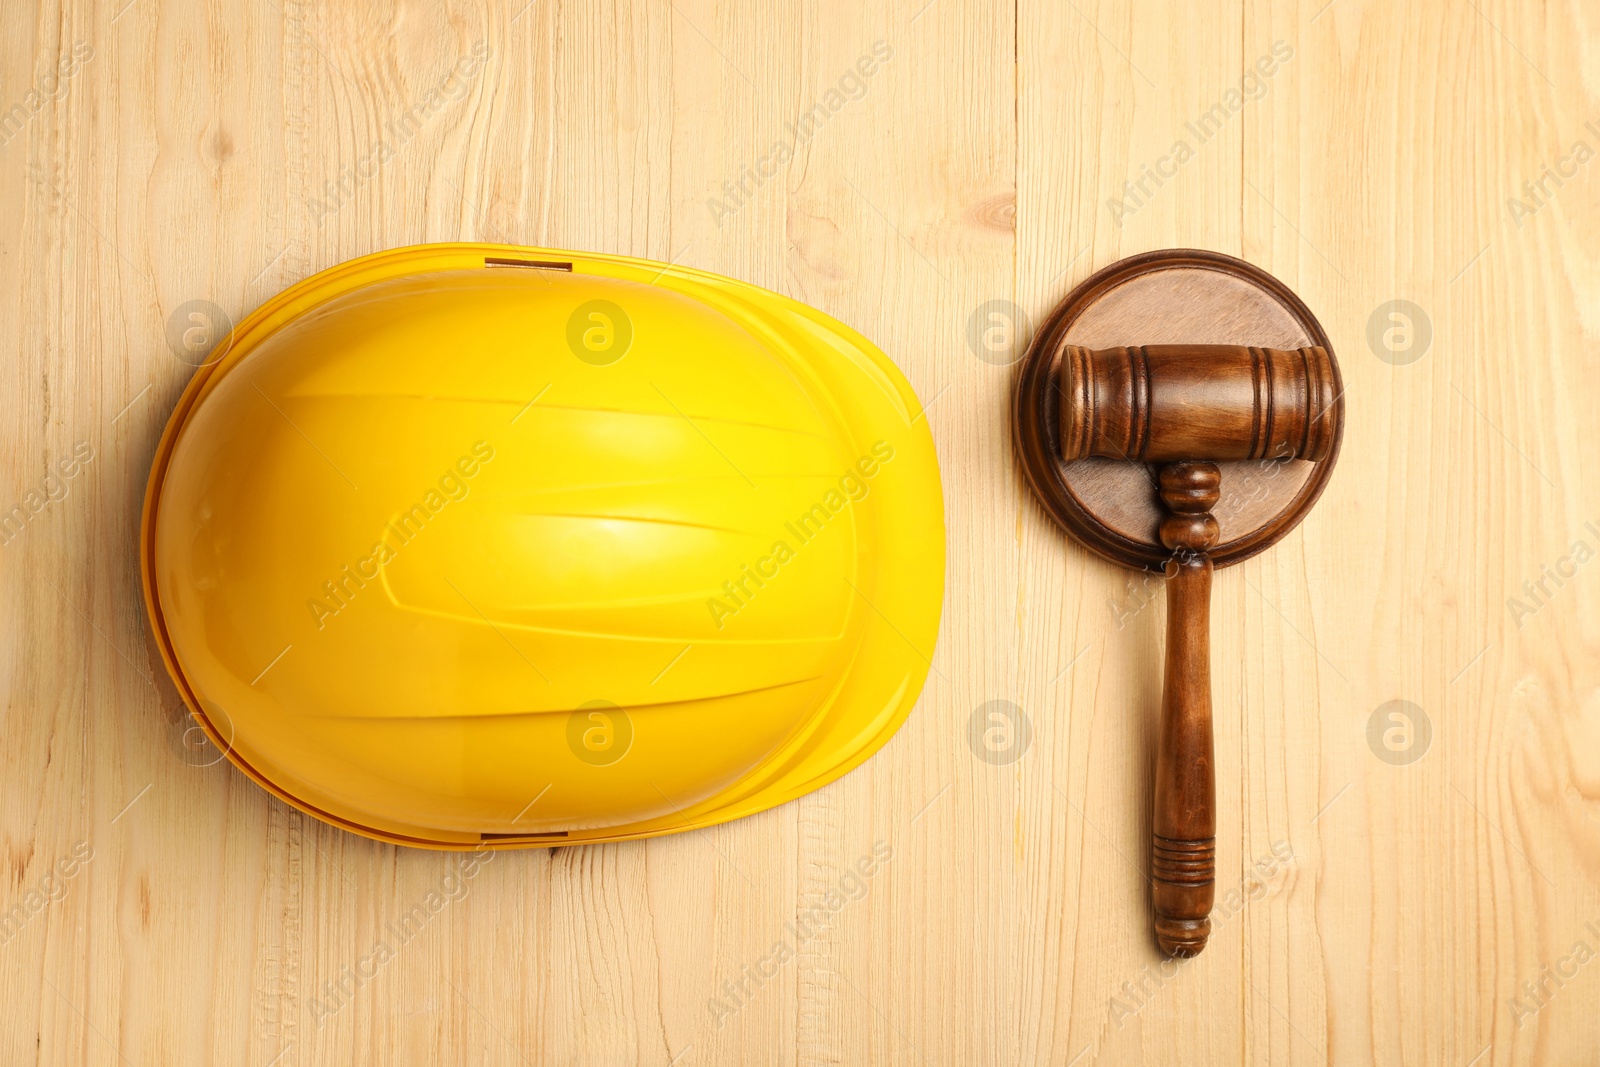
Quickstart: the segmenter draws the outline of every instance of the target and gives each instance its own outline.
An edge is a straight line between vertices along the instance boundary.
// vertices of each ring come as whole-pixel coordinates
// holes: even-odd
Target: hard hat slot
[[[485,257],[484,263],[486,267],[524,267],[558,270],[570,272],[574,269],[571,262],[548,261],[491,257]]]
[[[535,842],[565,839],[569,837],[569,831],[558,831],[542,833],[480,833],[480,841],[485,842],[503,842],[510,841],[531,843]]]

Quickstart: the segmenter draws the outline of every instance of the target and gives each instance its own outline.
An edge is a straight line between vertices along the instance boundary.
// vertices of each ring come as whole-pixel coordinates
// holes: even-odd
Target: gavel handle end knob
[[[1158,943],[1162,952],[1168,956],[1178,958],[1188,958],[1198,955],[1205,947],[1211,931],[1210,918],[1194,919],[1176,919],[1164,917],[1158,914],[1155,923]]]
[[[1184,958],[1195,956],[1204,949],[1211,931],[1209,915],[1213,901],[1215,876],[1215,838],[1187,841],[1172,840],[1156,834],[1152,855],[1152,880],[1156,935],[1161,950],[1169,956]]]

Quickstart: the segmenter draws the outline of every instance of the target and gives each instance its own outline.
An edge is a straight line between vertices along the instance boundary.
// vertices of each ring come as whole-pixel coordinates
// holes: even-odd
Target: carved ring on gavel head
[[[1207,944],[1216,875],[1215,777],[1209,661],[1210,589],[1213,571],[1264,551],[1298,524],[1323,490],[1339,452],[1344,416],[1343,387],[1328,338],[1304,304],[1278,280],[1244,261],[1212,252],[1170,250],[1134,256],[1100,271],[1074,289],[1043,325],[1021,365],[1015,397],[1013,437],[1023,470],[1046,511],[1084,545],[1111,562],[1166,574],[1168,593],[1166,652],[1155,769],[1150,881],[1157,943],[1169,956],[1194,956]]]

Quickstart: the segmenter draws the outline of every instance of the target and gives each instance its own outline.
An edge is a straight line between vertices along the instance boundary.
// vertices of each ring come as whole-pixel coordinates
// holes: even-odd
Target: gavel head
[[[1085,547],[1113,563],[1145,570],[1163,569],[1179,546],[1203,550],[1216,568],[1244,561],[1280,540],[1307,514],[1328,482],[1340,451],[1344,406],[1338,364],[1327,334],[1295,293],[1258,267],[1218,253],[1178,249],[1144,253],[1111,265],[1082,281],[1042,323],[1020,365],[1013,400],[1013,441],[1022,472],[1047,513]]]
[[[1062,346],[1060,368],[1060,452],[1065,462],[1094,457],[1145,462],[1303,459],[1316,462],[1328,458],[1335,446],[1337,423],[1331,415],[1339,393],[1338,378],[1327,351],[1318,346],[1292,350],[1226,345],[1156,345],[1093,350],[1070,345]]]

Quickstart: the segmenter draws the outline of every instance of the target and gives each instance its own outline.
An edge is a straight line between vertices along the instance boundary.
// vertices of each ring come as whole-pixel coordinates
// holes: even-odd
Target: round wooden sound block
[[[1325,332],[1304,304],[1281,282],[1249,263],[1220,253],[1179,249],[1145,253],[1113,263],[1076,287],[1047,319],[1021,364],[1013,423],[1016,447],[1026,475],[1053,518],[1098,555],[1125,566],[1160,570],[1172,555],[1157,533],[1165,512],[1158,495],[1156,464],[1094,457],[1064,462],[1060,439],[1064,345],[1093,349],[1157,345],[1238,345],[1272,349],[1323,348],[1328,354],[1337,398],[1322,417],[1333,419],[1331,452],[1319,463],[1294,458],[1221,461],[1220,498],[1212,511],[1221,529],[1216,547],[1208,553],[1217,567],[1242,561],[1274,544],[1301,520],[1318,497],[1331,474],[1342,437],[1344,408],[1337,364]]]

